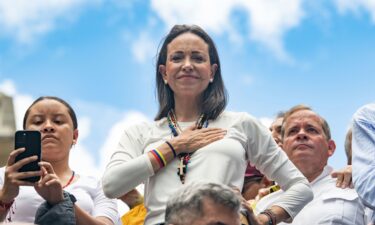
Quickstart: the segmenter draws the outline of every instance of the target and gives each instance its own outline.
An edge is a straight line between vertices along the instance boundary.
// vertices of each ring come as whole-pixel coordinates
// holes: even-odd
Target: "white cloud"
[[[248,15],[248,24],[250,32],[249,37],[250,39],[259,43],[271,50],[278,59],[291,63],[291,59],[284,48],[282,38],[286,32],[294,27],[298,26],[303,17],[302,0],[291,0],[287,2],[280,0],[256,0],[252,1],[244,0],[234,0],[230,1],[222,0],[211,0],[201,1],[197,0],[187,1],[161,0],[152,0],[150,4],[168,28],[176,24],[186,23],[189,24],[198,24],[202,27],[218,34],[225,32],[229,34],[229,38],[233,40],[241,40],[236,33],[230,17],[234,10],[244,10]]]
[[[23,94],[17,93],[16,86],[12,80],[6,79],[8,80],[3,80],[0,84],[0,91],[13,98],[14,111],[15,115],[16,127],[17,131],[22,129],[23,117],[28,107],[33,101],[33,97],[30,95]]]
[[[89,3],[91,4],[98,1],[76,0],[59,0],[53,1],[35,0],[31,1],[27,0],[13,0],[11,1],[0,1],[0,25],[2,29],[2,35],[15,36],[16,40],[21,43],[26,44],[33,42],[37,37],[46,33],[54,29],[59,19],[70,20],[75,11],[79,9],[83,5]]]
[[[14,83],[10,80],[5,80],[1,83],[0,84],[0,91],[6,94],[7,95],[12,96],[16,93],[16,89]]]
[[[157,45],[154,39],[151,38],[149,33],[145,32],[142,32],[138,38],[132,43],[132,52],[137,62],[142,63],[149,61],[151,61],[149,59],[153,57],[155,53],[153,52],[155,51],[150,51],[151,48],[153,50],[157,48]]]
[[[243,0],[243,6],[248,10],[250,17],[250,27],[251,31],[250,36],[253,40],[260,42],[273,51],[274,54],[280,59],[290,62],[291,60],[284,48],[282,40],[283,36],[286,32],[294,27],[298,26],[303,17],[302,3],[301,0],[289,0],[287,3],[282,0],[259,0],[251,1]]]
[[[347,12],[359,13],[361,9],[369,12],[373,23],[375,24],[375,0],[335,0],[336,5],[340,13],[344,14]]]

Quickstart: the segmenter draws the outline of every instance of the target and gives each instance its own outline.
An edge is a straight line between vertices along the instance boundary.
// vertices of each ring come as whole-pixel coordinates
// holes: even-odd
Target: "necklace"
[[[180,161],[177,172],[177,174],[179,177],[182,184],[184,184],[186,176],[188,163],[190,162],[191,156],[194,153],[180,153],[178,156]],[[172,133],[175,137],[182,133],[182,129],[180,127],[178,123],[173,109],[168,112],[167,121]],[[203,127],[208,127],[208,121],[205,115],[206,114],[201,114],[201,116],[197,120],[195,125],[197,129],[201,129]]]
[[[70,178],[66,184],[62,187],[63,189],[67,187],[69,185],[70,185],[73,180],[75,176],[75,172],[73,171],[72,170],[72,174]]]

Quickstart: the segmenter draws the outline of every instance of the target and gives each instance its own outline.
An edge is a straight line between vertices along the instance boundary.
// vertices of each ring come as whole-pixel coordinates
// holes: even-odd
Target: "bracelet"
[[[163,155],[159,150],[155,148],[154,150],[161,159],[165,167],[167,164],[167,162]]]
[[[275,214],[269,209],[267,209],[260,213],[261,214],[266,215],[268,217],[269,221],[268,220],[268,225],[276,225],[276,218]]]
[[[14,200],[13,200],[9,203],[4,203],[4,202],[0,200],[0,208],[4,209],[2,210],[7,210],[11,207],[14,202]]]
[[[164,167],[167,164],[164,157],[163,156],[157,149],[154,149],[150,151],[157,161],[158,161],[160,168]]]
[[[170,142],[166,141],[164,142],[169,146],[173,153],[174,157],[177,157],[176,151],[175,150]]]

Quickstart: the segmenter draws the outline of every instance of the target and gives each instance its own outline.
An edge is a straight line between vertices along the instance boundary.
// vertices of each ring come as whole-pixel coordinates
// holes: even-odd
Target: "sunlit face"
[[[190,224],[193,225],[240,225],[240,217],[239,213],[231,211],[228,208],[216,203],[207,197],[203,202],[203,216],[195,220]]]
[[[281,145],[281,130],[283,119],[283,117],[278,117],[280,118],[276,118],[272,123],[270,127],[270,130],[274,139],[278,145]]]
[[[322,122],[319,116],[315,113],[309,110],[301,110],[294,113],[284,122],[285,132],[283,142],[283,148],[291,160],[297,167],[307,178],[310,182],[320,175],[330,156],[334,153],[335,147],[333,140],[327,140],[322,127]]]
[[[211,78],[213,80],[217,68],[216,64],[211,65],[210,61],[208,44],[200,37],[192,33],[183,33],[170,42],[167,47],[167,54],[166,65],[159,65],[159,71],[165,80],[173,91],[176,98],[198,98],[208,86]]]
[[[65,105],[55,100],[49,99],[45,99],[38,102],[30,109],[28,117],[26,121],[26,129],[31,130],[37,130],[41,132],[42,136],[42,158],[44,161],[53,162],[69,159],[69,152],[72,145],[76,143],[78,136],[78,129],[74,130],[72,120],[69,114],[68,109]]]

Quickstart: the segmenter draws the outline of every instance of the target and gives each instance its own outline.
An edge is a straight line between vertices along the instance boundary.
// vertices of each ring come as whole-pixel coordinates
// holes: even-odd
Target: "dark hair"
[[[321,125],[323,130],[323,132],[326,138],[326,140],[331,140],[331,134],[329,125],[327,121],[321,116],[312,110],[313,109],[303,104],[299,104],[291,108],[286,112],[285,111],[284,118],[282,123],[281,136],[282,140],[284,139],[285,131],[285,124],[288,118],[293,114],[299,111],[306,110],[313,112],[319,117],[321,121]]]
[[[212,83],[210,83],[202,95],[200,101],[200,107],[201,113],[205,113],[208,119],[216,119],[225,108],[227,103],[227,94],[221,74],[221,69],[219,57],[215,44],[209,35],[201,28],[195,25],[175,25],[165,38],[161,48],[158,54],[156,69],[156,76],[157,92],[159,104],[159,110],[154,120],[158,120],[166,116],[170,110],[174,108],[175,105],[173,92],[169,86],[164,84],[162,75],[159,71],[159,65],[166,65],[167,55],[167,45],[178,36],[184,33],[192,33],[200,37],[208,44],[210,61],[211,64],[217,64],[217,69]]]
[[[74,130],[78,128],[78,124],[76,115],[72,107],[64,100],[60,98],[53,96],[42,96],[38,98],[37,98],[28,108],[25,113],[23,120],[23,129],[26,129],[26,122],[30,112],[31,108],[37,103],[43,100],[54,100],[59,102],[66,106],[68,110],[68,112],[72,120]]]

